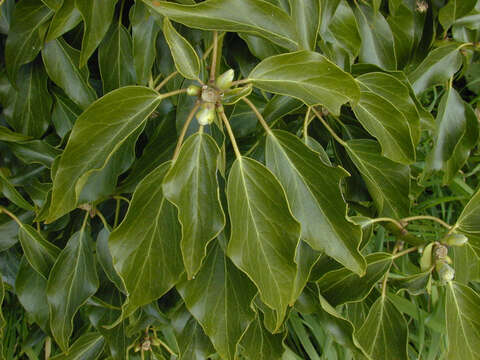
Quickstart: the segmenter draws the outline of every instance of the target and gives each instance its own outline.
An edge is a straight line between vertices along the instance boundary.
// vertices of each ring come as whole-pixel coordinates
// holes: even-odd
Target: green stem
[[[308,126],[310,122],[311,107],[308,107],[304,120],[303,129],[303,136],[306,141],[308,137]]]
[[[347,143],[337,135],[329,125],[323,118],[319,112],[313,107],[311,107],[312,110],[317,117],[322,123],[336,141],[340,144],[345,147],[347,146]]]
[[[114,221],[114,226],[112,227],[116,228],[118,224],[119,218],[120,209],[121,199],[116,198],[116,205]]]
[[[23,225],[23,223],[11,212],[5,208],[0,206],[0,213],[2,212],[4,213],[14,220],[18,225],[22,227]]]
[[[241,159],[241,154],[234,136],[233,131],[225,114],[223,110],[219,110],[218,112],[220,116],[223,121],[226,128],[232,144],[237,159]]]
[[[381,218],[376,218],[371,220],[372,223],[385,222],[390,222],[396,225],[400,230],[404,229],[404,226],[398,221],[394,219],[386,217],[379,217]]]
[[[158,91],[164,87],[169,81],[177,75],[178,75],[178,71],[174,71],[163,80],[159,85],[155,87],[155,90]],[[157,82],[160,75],[155,80],[154,84],[155,83]]]
[[[255,114],[261,124],[267,133],[271,134],[272,131],[271,130],[264,118],[256,107],[247,97],[241,99],[252,109],[252,110]]]
[[[218,32],[214,30],[213,35],[213,49],[211,65],[209,82],[212,84],[215,82],[216,74],[217,61],[218,51]]]
[[[402,221],[407,222],[418,220],[430,220],[434,221],[438,223],[444,227],[450,230],[452,229],[452,226],[448,224],[442,220],[436,217],[428,215],[418,215],[420,216],[415,216],[409,217],[402,219]]]

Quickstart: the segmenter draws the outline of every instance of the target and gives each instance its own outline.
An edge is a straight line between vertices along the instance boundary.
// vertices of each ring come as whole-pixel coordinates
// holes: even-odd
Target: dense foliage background
[[[480,359],[480,196],[479,188],[480,0],[205,0],[136,0],[1,0],[0,145],[0,358],[11,359],[313,359],[448,359],[475,360]]]

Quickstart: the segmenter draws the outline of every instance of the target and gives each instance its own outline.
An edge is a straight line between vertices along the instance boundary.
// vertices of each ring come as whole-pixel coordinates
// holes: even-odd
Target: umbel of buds
[[[227,90],[231,87],[234,77],[234,70],[230,69],[218,77],[215,84],[217,88],[223,91]]]
[[[199,86],[191,85],[187,88],[187,94],[190,96],[199,96],[201,93],[201,88]]]
[[[468,238],[463,234],[454,233],[447,236],[443,241],[444,242],[448,245],[451,246],[462,246],[468,242]]]

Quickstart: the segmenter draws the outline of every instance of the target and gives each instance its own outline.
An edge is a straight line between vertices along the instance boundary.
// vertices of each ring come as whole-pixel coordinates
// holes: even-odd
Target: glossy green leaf
[[[24,256],[21,261],[15,282],[15,292],[20,302],[27,312],[33,319],[44,331],[48,331],[49,325],[49,310],[46,293],[47,280],[31,267]]]
[[[96,271],[95,259],[91,247],[92,240],[87,230],[83,227],[81,230],[72,235],[64,249],[60,253],[50,273],[47,284],[47,297],[50,310],[50,326],[53,337],[57,343],[64,352],[69,348],[69,340],[73,330],[73,323],[74,317],[80,307],[97,291],[99,284],[99,280]]]
[[[23,249],[26,258],[32,267],[36,271],[47,280],[49,276],[50,271],[56,260],[60,252],[59,248],[47,240],[31,226],[27,224],[22,224],[19,228],[18,237]]]
[[[179,359],[184,360],[207,360],[215,351],[207,336],[206,336],[201,327],[194,317],[190,317],[183,325],[179,330],[179,333],[177,337],[177,341],[180,351]]]
[[[380,215],[383,216],[391,216],[398,219],[405,217],[409,214],[410,205],[410,201],[408,197],[410,190],[410,170],[408,166],[397,163],[386,158],[381,155],[379,144],[375,141],[371,140],[349,140],[346,147],[348,155],[360,172],[367,186],[369,192],[372,197]]]
[[[372,64],[376,65],[386,70],[396,70],[397,66],[397,61],[395,51],[393,34],[388,23],[380,11],[376,11],[367,5],[356,5],[355,14],[362,41],[360,49],[359,58],[360,62]]]
[[[465,360],[472,360],[477,359],[480,355],[480,316],[479,312],[480,306],[480,296],[470,288],[456,282],[449,282],[447,285],[445,306],[446,308],[446,317],[448,345],[447,358],[454,360],[460,359]]]
[[[295,136],[287,132],[275,130],[267,135],[266,156],[267,166],[278,178],[284,188],[294,216],[301,224],[301,238],[309,244],[313,249],[321,251],[334,258],[346,267],[360,275],[364,273],[366,265],[364,259],[357,249],[361,240],[361,229],[346,219],[347,208],[340,189],[340,182],[347,175],[343,169],[330,167],[324,164],[316,152],[312,151]]]
[[[168,44],[177,69],[179,73],[186,78],[194,80],[198,79],[200,71],[200,61],[195,51],[188,41],[176,30],[168,19],[169,18],[163,18],[163,33]]]
[[[345,0],[339,1],[334,0],[329,3],[338,3],[334,13],[332,16],[328,25],[329,34],[327,36],[331,34],[332,39],[327,39],[333,42],[338,41],[340,46],[344,48],[348,51],[352,58],[354,58],[359,54],[362,42],[357,21],[351,8]]]
[[[264,328],[262,321],[258,316],[250,325],[242,339],[240,345],[243,349],[243,352],[249,359],[264,360],[280,359],[284,351],[282,346],[283,336],[282,334],[272,334]]]
[[[18,242],[18,232],[19,226],[17,222],[8,216],[3,213],[0,217],[0,252],[7,250]],[[19,220],[24,223],[27,223],[32,221],[34,217],[34,212],[24,212],[16,215]]]
[[[189,137],[182,147],[178,157],[173,163],[171,168],[165,176],[163,183],[164,196],[178,208],[178,215],[182,228],[181,250],[188,277],[192,278],[198,271],[206,254],[207,244],[218,235],[225,225],[225,216],[220,202],[219,189],[217,178],[217,164],[220,151],[214,139],[203,133],[198,133]]]
[[[150,174],[138,185],[125,219],[120,226],[113,231],[109,239],[109,246],[113,260],[113,265],[124,282],[128,295],[128,302],[124,307],[124,316],[128,315],[137,308],[147,304],[159,298],[178,282],[184,270],[180,248],[181,232],[181,227],[178,221],[176,209],[164,196],[161,184],[171,163],[165,163]]]
[[[96,94],[89,82],[89,71],[87,67],[80,70],[79,65],[80,52],[69,45],[62,39],[47,42],[42,50],[42,57],[48,74],[51,80],[57,85],[64,90],[66,95],[77,104],[80,108],[85,109],[96,99]]]
[[[478,1],[474,0],[449,0],[445,6],[440,9],[438,18],[444,29],[447,30],[456,20],[461,18],[465,16],[471,12],[475,7]]]
[[[415,147],[420,138],[420,118],[414,103],[410,97],[408,88],[393,77],[383,73],[368,73],[357,78],[361,91],[360,101],[352,107],[358,119],[367,131],[378,139],[382,147],[382,154],[394,161],[402,163],[409,163],[415,161]]]
[[[463,209],[455,225],[455,227],[462,231],[466,233],[471,233],[476,234],[480,233],[480,188]]]
[[[381,295],[372,306],[366,319],[362,327],[358,330],[357,335],[358,340],[367,354],[373,359],[407,359],[408,331],[407,323],[404,317],[387,297]]]
[[[15,143],[9,144],[9,147],[17,157],[27,164],[41,164],[48,168],[51,168],[54,160],[58,156],[62,153],[62,151],[50,145],[44,141],[40,140],[34,140],[30,141],[26,141],[21,143]]]
[[[108,244],[108,240],[110,235],[110,231],[106,228],[103,228],[99,233],[97,237],[96,244],[96,253],[98,261],[100,264],[106,275],[109,279],[120,291],[125,292],[125,288],[124,284],[122,280],[114,268],[113,261]]]
[[[234,163],[230,172],[227,185],[227,196],[231,226],[231,235],[227,253],[234,263],[251,278],[259,290],[262,301],[277,312],[277,328],[281,325],[289,303],[291,304],[296,274],[295,252],[300,236],[300,226],[292,215],[283,189],[274,175],[258,162],[247,158],[239,158]]]
[[[131,13],[133,52],[134,62],[136,73],[137,83],[143,85],[147,83],[150,77],[152,68],[156,55],[156,40],[160,27],[156,22],[153,16],[148,12],[147,8],[143,2],[135,2],[135,4],[132,8]]]
[[[59,92],[54,92],[54,98],[55,100],[52,113],[52,122],[58,135],[62,137],[62,138],[69,133],[73,126],[76,120],[82,111],[80,107],[74,103],[71,99],[64,95]]]
[[[23,134],[17,133],[4,126],[0,126],[0,141],[11,142],[19,142],[26,141],[31,139],[31,137]]]
[[[102,80],[104,94],[121,87],[135,84],[136,80],[136,73],[133,64],[133,55],[132,40],[130,34],[124,26],[119,23],[118,26],[114,26],[113,30],[108,34],[102,42],[98,51],[100,72]]]
[[[84,32],[82,42],[82,47],[79,62],[79,67],[83,68],[86,64],[88,60],[98,46],[110,27],[116,4],[118,0],[105,0],[101,1],[87,0],[75,0],[75,5],[81,14],[84,24]]]
[[[431,276],[431,271],[426,271],[416,274],[407,276],[395,277],[389,278],[388,285],[397,291],[407,290],[409,294],[414,295],[419,295],[425,293]]]
[[[106,95],[92,104],[76,121],[65,150],[61,158],[54,178],[52,200],[49,216],[47,221],[51,222],[61,216],[75,208],[78,199],[81,191],[90,176],[94,171],[104,168],[108,161],[124,141],[141,126],[146,119],[155,109],[161,101],[160,95],[149,88],[131,86],[118,89]],[[104,119],[103,123],[98,121]]]
[[[200,271],[193,280],[183,282],[177,285],[177,289],[183,298],[187,307],[203,328],[217,351],[223,359],[235,359],[237,344],[254,317],[254,313],[250,307],[252,301],[256,293],[256,289],[247,276],[237,269],[225,255],[219,244],[212,246]]]
[[[8,199],[13,203],[23,209],[33,211],[33,206],[22,196],[5,176],[0,171],[0,193],[2,193],[4,197]]]
[[[316,47],[316,42],[320,25],[321,1],[317,0],[289,0],[291,12],[291,15],[297,27],[297,32],[301,49],[314,51]]]
[[[454,261],[452,265],[455,271],[455,281],[460,283],[466,285],[471,281],[476,281],[480,280],[480,257],[478,256],[474,244],[472,247],[472,240],[470,239],[468,240],[470,241],[462,246],[452,246],[450,250],[453,256]]]
[[[433,86],[443,84],[458,71],[461,65],[462,59],[459,49],[459,44],[450,44],[438,48],[430,52],[420,65],[415,68],[415,70],[408,74],[408,78],[414,90],[415,94],[419,94]]]
[[[15,79],[20,66],[32,61],[40,51],[42,46],[42,36],[44,24],[53,15],[53,11],[46,6],[41,2],[37,0],[23,0],[16,5],[10,31],[5,46],[5,56],[7,72],[11,82]]]
[[[392,263],[392,258],[390,254],[382,253],[374,253],[366,256],[367,266],[366,274],[361,278],[356,274],[345,268],[331,271],[322,276],[317,282],[321,295],[331,304],[335,306],[349,302],[360,301],[368,295],[377,282],[381,279]]]
[[[405,67],[411,58],[418,41],[418,21],[414,12],[407,6],[409,5],[401,4],[387,19],[389,25],[392,31],[394,39],[395,52],[397,61],[397,66],[400,70]]]
[[[308,105],[323,105],[331,112],[338,114],[342,105],[348,102],[355,103],[359,100],[360,94],[358,86],[352,77],[322,55],[314,52],[300,51],[271,57],[264,60],[253,69],[249,76],[255,86],[267,91],[291,96],[299,99]]]
[[[43,3],[53,10],[56,10],[60,8],[64,0],[41,0]]]
[[[184,5],[172,3],[164,1],[148,0],[142,0],[153,10],[169,18],[173,21],[181,23],[187,26],[204,30],[216,30],[244,32],[263,37],[277,44],[290,50],[296,50],[298,47],[298,42],[295,24],[291,17],[279,8],[269,3],[259,0],[244,0],[240,2],[236,0],[210,0],[194,5]]]
[[[104,338],[98,333],[94,332],[86,332],[80,337],[76,340],[68,350],[68,353],[55,356],[50,359],[55,360],[94,360],[98,358],[102,353],[104,348],[105,342]]]
[[[75,6],[75,0],[63,0],[63,3],[60,8],[56,10],[54,15],[50,23],[49,29],[46,37],[46,41],[50,41],[58,38],[67,32],[74,28],[82,21],[82,17],[79,11]]]

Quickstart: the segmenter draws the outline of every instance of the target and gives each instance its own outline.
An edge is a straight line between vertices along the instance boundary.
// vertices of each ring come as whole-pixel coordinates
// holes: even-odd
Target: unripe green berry
[[[229,89],[231,85],[234,78],[234,71],[235,70],[231,69],[220,75],[216,80],[216,87],[223,91]]]
[[[201,88],[197,86],[193,85],[190,85],[187,89],[187,94],[190,96],[199,96],[201,92]]]
[[[196,115],[198,123],[203,126],[211,124],[214,121],[215,117],[215,105],[211,103],[203,103],[200,108]]]
[[[462,246],[468,242],[468,238],[463,234],[459,234],[455,233],[456,234],[451,234],[447,236],[444,240],[444,242],[448,244],[450,246]]]

